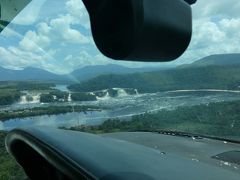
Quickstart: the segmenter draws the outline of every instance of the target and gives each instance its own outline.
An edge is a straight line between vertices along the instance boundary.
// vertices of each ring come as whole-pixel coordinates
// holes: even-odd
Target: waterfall
[[[128,95],[126,91],[123,89],[119,88],[117,92],[119,97],[126,96]]]
[[[107,99],[111,98],[108,91],[107,91],[105,96],[104,96],[101,98],[99,99]]]
[[[55,95],[53,95],[53,99],[56,100],[57,100],[57,96]]]
[[[72,101],[71,94],[72,93],[69,93],[68,98],[68,102],[71,102]]]
[[[31,103],[40,103],[40,94],[32,96],[33,100]]]
[[[21,96],[20,100],[20,104],[27,104],[28,103],[27,98],[27,96],[25,95],[23,96]]]
[[[101,97],[97,96],[98,101],[99,100],[103,100],[110,99],[111,98],[108,91],[107,90],[105,95]]]
[[[109,99],[110,97],[109,93],[108,91],[104,97],[105,99]]]
[[[20,97],[20,101],[19,104],[25,104],[36,103],[40,103],[40,94],[36,95],[28,94],[29,95],[24,95]]]
[[[139,93],[137,89],[134,89],[134,90],[137,96],[138,94],[139,96]]]
[[[96,91],[92,94],[95,94],[99,100],[102,99],[108,99],[112,97],[114,98],[119,97],[123,97],[131,95],[137,95],[139,94],[137,89],[125,88],[113,88],[109,89],[100,91]]]

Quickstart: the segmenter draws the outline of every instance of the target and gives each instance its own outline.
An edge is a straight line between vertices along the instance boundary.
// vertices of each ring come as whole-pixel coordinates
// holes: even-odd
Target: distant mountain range
[[[226,55],[215,55],[204,58],[191,64],[185,65],[180,66],[172,69],[150,72],[139,73],[123,75],[102,75],[81,83],[76,84],[72,84],[69,88],[70,90],[83,92],[96,91],[104,89],[119,88],[129,88],[138,89],[138,92],[143,93],[152,93],[162,91],[176,90],[189,89],[215,89],[236,90],[240,90],[240,54],[230,54]]]
[[[215,65],[220,66],[229,65],[240,64],[240,54],[219,54],[217,55],[212,55],[205,57],[190,64],[187,64],[179,66],[179,67],[183,68],[188,67],[201,67]]]
[[[157,71],[163,69],[167,69],[165,68],[130,68],[118,65],[110,64],[106,65],[87,66],[79,69],[78,69],[69,74],[61,75],[55,74],[45,70],[37,68],[29,67],[22,70],[13,70],[0,67],[0,81],[25,81],[29,80],[44,81],[58,81],[69,82],[77,80],[80,81],[87,80],[95,77],[99,75],[108,74],[126,74],[140,72],[144,72]]]
[[[74,71],[70,74],[73,78],[74,77],[80,81],[90,79],[100,75],[109,74],[128,74],[140,72],[147,72],[163,70],[168,69],[170,68],[163,68],[159,67],[157,68],[153,67],[141,68],[131,68],[118,65],[110,64],[107,65],[104,65],[88,66],[78,69]]]
[[[22,70],[13,70],[7,69],[0,67],[0,81],[25,81],[29,80],[44,81],[60,81],[64,82],[85,81],[96,77],[100,75],[112,74],[119,75],[148,72],[155,71],[172,70],[182,68],[189,68],[200,67],[215,66],[238,65],[240,65],[240,54],[220,54],[218,55],[211,55],[196,61],[190,64],[181,65],[176,68],[171,67],[167,68],[156,67],[138,68],[130,68],[118,65],[111,64],[105,65],[87,66],[76,70],[69,74],[63,75],[58,75],[42,69],[30,67],[26,68]]]
[[[63,75],[58,75],[47,71],[42,69],[30,67],[26,68],[22,70],[13,70],[7,69],[0,67],[0,81],[25,81],[30,80],[49,81],[53,81],[57,80],[57,81],[66,79],[67,78]]]

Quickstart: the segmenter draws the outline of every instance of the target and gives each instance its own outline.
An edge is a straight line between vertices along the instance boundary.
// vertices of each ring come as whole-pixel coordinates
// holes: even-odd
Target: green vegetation
[[[68,92],[64,92],[59,90],[56,90],[49,93],[49,94],[53,96],[56,96],[57,99],[61,99],[65,101],[69,100],[68,99],[69,93]]]
[[[132,89],[128,88],[129,89],[124,89],[127,94],[130,95],[136,95],[137,93],[136,89]]]
[[[97,99],[95,95],[87,93],[75,93],[71,94],[71,99],[74,101],[96,101]]]
[[[64,102],[68,101],[69,93],[60,91],[54,91],[47,94],[41,94],[40,97],[40,102],[44,103],[48,103],[55,102],[64,101]],[[72,101],[95,101],[97,100],[96,95],[95,95],[88,93],[72,93],[71,96]],[[56,98],[53,97],[55,96]]]
[[[0,180],[22,180],[26,179],[26,177],[23,171],[19,165],[18,167],[18,165],[15,161],[8,153],[5,148],[4,140],[6,135],[6,132],[0,131]]]
[[[40,102],[45,103],[57,102],[61,101],[64,102],[68,101],[69,94],[68,92],[64,92],[59,90],[56,90],[52,91],[48,92],[50,93],[45,94],[41,94],[40,97]]]
[[[139,115],[133,116],[130,121],[125,121],[118,119],[109,119],[102,124],[97,126],[82,126],[69,128],[73,130],[95,133],[104,133],[126,131],[179,131],[220,137],[236,139],[240,139],[240,101],[234,101],[230,102],[222,102],[205,104],[203,105],[179,107],[173,110],[162,110],[155,113],[146,113]],[[15,163],[13,159],[9,156],[4,148],[3,139],[6,133],[0,132],[0,154],[0,179],[22,179],[24,175],[20,168]],[[58,107],[34,108],[28,112],[38,112],[40,116],[46,110],[48,110],[48,114],[57,113],[70,112],[74,111],[77,112],[81,111],[98,110],[96,107],[84,106],[69,106],[63,107]],[[19,113],[16,116],[20,114],[24,114],[27,112]]]
[[[0,84],[0,106],[3,105],[10,105],[20,100],[20,96],[22,95],[24,95],[20,92],[26,90],[30,91],[35,90],[53,90],[50,88],[55,86],[55,85],[51,83],[33,82],[23,82],[5,81],[1,81]],[[33,99],[31,96],[27,96],[26,99],[28,102],[33,101]],[[43,99],[43,101],[47,100],[46,96],[44,96]]]
[[[112,97],[116,97],[118,95],[118,91],[111,88],[112,89],[108,89],[109,96]]]
[[[55,101],[53,95],[49,94],[41,94],[40,97],[40,102],[45,103],[50,103]]]
[[[101,125],[97,126],[90,126],[72,127],[71,130],[79,130],[89,132],[97,133],[101,133],[123,131],[160,131],[165,130],[178,131],[208,135],[213,136],[233,138],[238,137],[236,138],[240,139],[240,110],[240,101],[234,101],[232,102],[224,102],[212,103],[205,105],[200,105],[189,107],[179,107],[174,110],[162,110],[156,113],[147,113],[139,115],[133,116],[130,121],[122,121],[118,119],[110,119],[106,121]]]
[[[26,100],[29,102],[33,101],[33,97],[28,95],[27,97],[26,95]]]
[[[100,111],[100,108],[96,106],[83,106],[78,105],[74,106],[58,106],[40,107],[36,107],[28,109],[20,109],[11,111],[5,110],[7,111],[1,111],[0,114],[0,121],[5,121],[10,119],[19,118],[31,117],[45,115],[51,115],[64,114],[72,112],[79,112],[96,111]]]
[[[21,93],[19,91],[12,89],[0,89],[0,105],[8,105],[13,104],[13,103],[18,101],[20,98]]]
[[[164,91],[186,89],[239,89],[240,82],[240,78],[239,73],[240,65],[227,65],[225,66],[212,66],[192,68],[179,68],[175,69],[144,73],[139,73],[123,75],[112,75],[114,74],[107,75],[103,75],[84,82],[80,84],[73,84],[68,87],[71,91],[82,92],[96,91],[106,89],[110,89],[116,87],[137,89],[140,93]]]
[[[70,112],[79,112],[96,111],[100,111],[99,107],[93,106],[51,106],[49,107],[37,107],[30,109],[19,110],[11,111],[4,111],[0,112],[0,120],[3,120],[2,121],[14,118],[20,118],[36,116],[45,115],[62,114]],[[22,169],[17,164],[13,158],[8,154],[5,148],[4,139],[6,135],[6,132],[0,131],[0,180],[21,180],[26,179],[26,177]]]

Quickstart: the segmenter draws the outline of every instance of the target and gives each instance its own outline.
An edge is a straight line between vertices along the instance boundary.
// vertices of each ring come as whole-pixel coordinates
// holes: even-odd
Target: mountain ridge
[[[32,67],[27,67],[21,70],[14,70],[1,67],[0,68],[0,81],[26,81],[37,80],[41,81],[48,80],[62,80],[64,76],[55,74],[43,69]]]
[[[29,81],[33,80],[38,81],[54,81],[70,83],[78,81],[80,82],[89,80],[98,76],[102,75],[113,74],[117,75],[139,73],[154,72],[170,70],[174,70],[186,68],[193,68],[204,67],[217,66],[236,65],[240,65],[240,54],[236,53],[237,54],[218,54],[207,56],[194,62],[190,64],[186,64],[175,67],[154,67],[132,68],[119,65],[112,64],[102,65],[91,66],[87,66],[77,69],[72,72],[68,74],[59,75],[43,69],[32,67],[27,67],[22,70],[13,70],[1,67],[0,68],[0,81]]]
[[[112,64],[108,64],[106,65],[87,66],[86,66],[82,68],[75,70],[71,73],[70,74],[77,79],[81,81],[82,80],[87,80],[95,77],[99,75],[108,74],[129,74],[139,72],[144,72],[157,71],[162,70],[169,69],[171,68],[152,67],[142,68],[132,68],[119,65]]]
[[[81,83],[73,84],[68,87],[71,91],[80,92],[88,92],[97,91],[105,89],[118,88],[126,88],[137,89],[139,93],[154,93],[162,91],[167,91],[189,89],[215,89],[236,90],[240,90],[240,64],[238,65],[216,66],[211,66],[192,68],[179,68],[161,71],[151,72],[139,73],[124,75],[102,75]]]
[[[156,67],[150,68],[152,67],[146,68],[130,68],[123,66],[111,64],[106,65],[86,66],[79,69],[77,69],[72,72],[68,74],[64,74],[62,75],[53,73],[49,71],[43,69],[32,67],[27,67],[21,70],[14,70],[5,68],[0,66],[0,81],[29,81],[33,80],[38,81],[56,81],[71,82],[77,79],[79,81],[87,80],[99,76],[97,75],[110,74],[126,74],[138,72],[142,72],[157,71],[163,69],[167,69],[165,68],[154,68]]]
[[[240,53],[234,53],[230,54],[216,54],[210,55],[193,62],[194,63],[186,64],[178,66],[178,68],[186,68],[197,67],[201,67],[215,65],[221,66],[228,65],[240,64]]]

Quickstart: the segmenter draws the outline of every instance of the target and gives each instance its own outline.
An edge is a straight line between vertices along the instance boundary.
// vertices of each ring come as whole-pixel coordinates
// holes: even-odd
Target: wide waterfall
[[[23,104],[27,104],[28,103],[27,98],[27,96],[25,95],[20,97],[20,102],[18,103]]]
[[[36,95],[34,95],[33,94],[32,99],[31,103],[40,103],[40,94]]]
[[[134,90],[137,96],[138,94],[139,96],[139,93],[137,89],[134,89]]]
[[[108,90],[101,90],[103,91],[92,92],[93,95],[96,95],[96,98],[99,100],[105,100],[111,98],[110,94],[109,94]]]
[[[104,96],[101,98],[99,99],[107,99],[111,98],[108,91],[107,91],[105,96]]]
[[[72,102],[71,93],[69,93],[68,98],[68,102]]]
[[[19,104],[23,104],[36,103],[40,103],[40,94],[34,94],[36,95],[30,94],[26,94],[28,95],[24,95],[20,97],[20,101]]]
[[[137,89],[125,88],[110,88],[112,89],[108,89],[100,91],[93,92],[93,94],[97,96],[97,99],[106,99],[119,97],[123,97],[131,95],[137,95],[139,94]]]
[[[129,94],[123,89],[119,88],[115,90],[117,90],[117,95],[118,97],[127,96]]]

